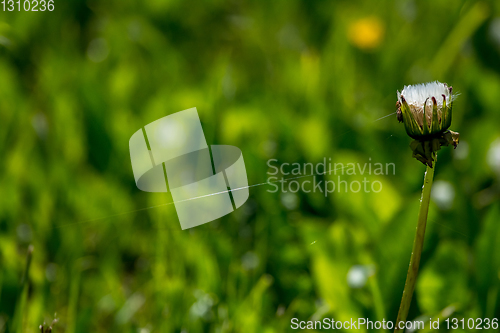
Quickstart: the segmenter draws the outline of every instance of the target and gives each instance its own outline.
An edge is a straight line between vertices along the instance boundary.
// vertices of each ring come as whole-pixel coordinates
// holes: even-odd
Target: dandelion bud
[[[398,121],[404,123],[407,134],[416,140],[410,144],[414,157],[431,168],[437,151],[443,146],[453,145],[456,149],[459,139],[459,133],[447,130],[451,126],[452,112],[452,103],[456,96],[452,94],[452,87],[436,81],[429,83],[405,86],[402,92],[397,91],[398,100],[396,104]]]
[[[455,97],[452,93],[452,87],[449,87],[445,84],[436,81],[429,83],[405,86],[402,92],[397,92],[398,101],[396,105],[397,109],[398,120],[404,123],[407,134],[411,137],[418,140],[433,138],[440,135],[450,127],[452,116],[452,103]]]

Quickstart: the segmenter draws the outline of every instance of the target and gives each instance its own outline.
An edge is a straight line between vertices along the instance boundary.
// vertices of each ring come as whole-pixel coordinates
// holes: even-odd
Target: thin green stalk
[[[406,322],[418,273],[420,260],[423,246],[426,226],[430,199],[431,189],[433,181],[436,157],[434,154],[434,166],[432,167],[427,166],[422,193],[415,237],[408,271],[402,298],[396,323],[395,332],[401,331],[404,329],[399,329],[399,324],[401,321]]]

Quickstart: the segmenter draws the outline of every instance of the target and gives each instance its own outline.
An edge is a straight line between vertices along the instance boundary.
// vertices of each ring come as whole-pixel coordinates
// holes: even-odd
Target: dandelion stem
[[[436,154],[434,154],[434,166],[432,167],[427,166],[423,185],[418,218],[418,222],[408,271],[402,298],[397,318],[395,332],[404,331],[398,327],[401,321],[406,322],[416,282],[423,245],[427,220],[430,199],[431,189],[433,181],[434,171],[436,159]]]

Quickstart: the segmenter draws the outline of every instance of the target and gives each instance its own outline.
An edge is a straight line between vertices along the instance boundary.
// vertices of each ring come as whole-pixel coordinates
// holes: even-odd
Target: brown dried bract
[[[396,110],[397,118],[397,119],[400,123],[403,122],[403,118],[401,108],[401,104],[398,100],[396,103],[397,112]]]

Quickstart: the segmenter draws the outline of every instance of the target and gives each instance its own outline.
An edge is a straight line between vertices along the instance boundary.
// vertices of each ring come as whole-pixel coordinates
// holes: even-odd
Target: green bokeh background
[[[396,90],[408,84],[438,80],[450,84],[459,95],[454,105],[452,129],[461,133],[459,149],[441,149],[436,170],[436,184],[450,201],[432,201],[420,274],[409,318],[500,318],[500,1],[391,1],[175,1],[88,1],[56,1],[54,12],[0,12],[0,332],[34,332],[57,313],[56,332],[289,332],[291,320],[368,318],[395,321],[409,261],[425,167],[411,156],[410,139],[394,116],[378,119],[395,112]],[[135,187],[127,141],[137,129],[163,116],[197,106],[208,144],[231,144],[242,149],[250,185],[267,182],[270,157],[282,162],[319,163],[325,157],[339,163],[395,163],[396,175],[367,176],[367,180],[383,182],[381,193],[270,193],[268,184],[251,188],[249,201],[234,213],[210,223],[182,232],[169,195],[145,193]],[[361,267],[373,273],[357,289],[349,285],[348,275]],[[21,283],[30,243],[34,248],[26,283]],[[363,181],[360,174],[342,179]]]

